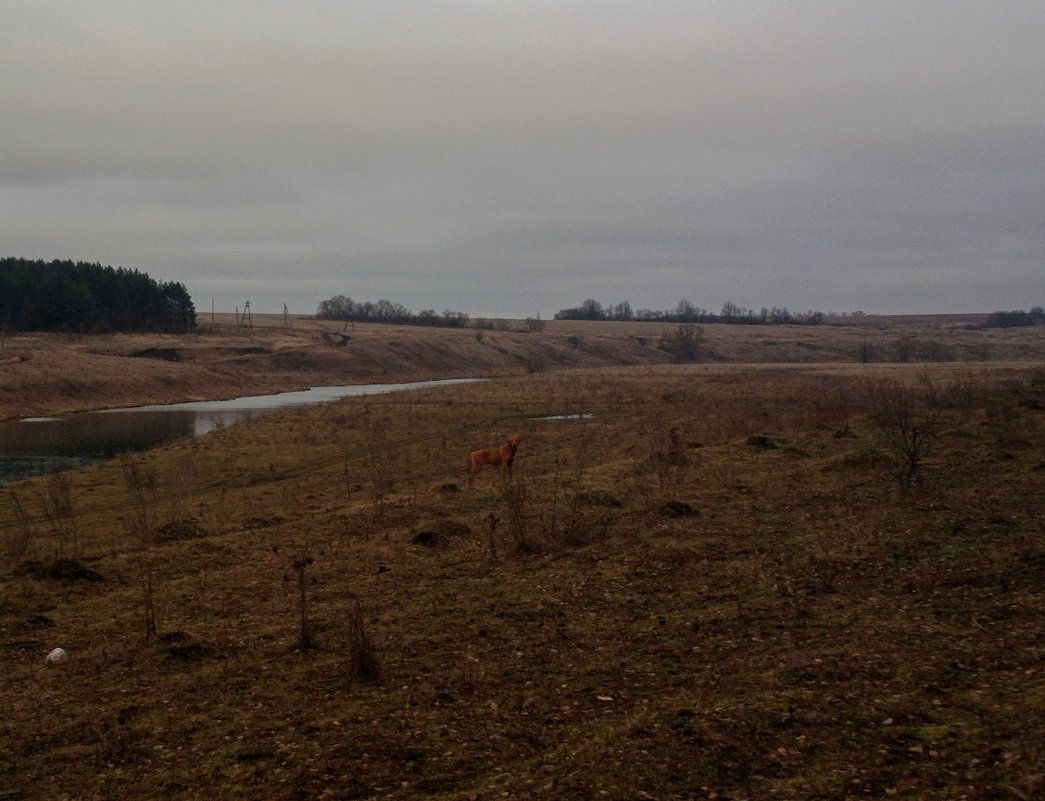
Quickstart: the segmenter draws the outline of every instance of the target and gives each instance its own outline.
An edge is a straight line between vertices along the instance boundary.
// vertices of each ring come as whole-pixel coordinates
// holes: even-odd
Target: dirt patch
[[[419,531],[411,537],[410,543],[433,548],[448,548],[453,538],[466,538],[471,536],[472,532],[469,526],[459,521],[448,519],[438,519],[427,523],[420,527]]]
[[[130,354],[130,358],[142,358],[157,359],[170,362],[181,362],[181,357],[177,349],[169,348],[147,348]]]
[[[165,543],[199,539],[207,536],[208,532],[196,518],[188,518],[183,520],[173,521],[158,528],[154,534],[154,538],[157,543]]]
[[[14,630],[24,632],[46,630],[54,627],[55,623],[50,617],[37,613],[24,616],[15,622]]]
[[[419,532],[412,537],[410,541],[413,544],[431,548],[445,548],[449,547],[449,538],[438,532],[426,529]]]
[[[70,559],[54,559],[52,560],[30,560],[20,563],[11,573],[15,576],[29,576],[35,579],[68,582],[83,582],[94,583],[104,581],[104,576],[76,560]]]
[[[697,510],[689,504],[685,502],[674,500],[668,500],[661,505],[660,512],[663,516],[671,518],[680,518],[693,517],[698,514]]]
[[[747,438],[747,444],[753,447],[769,450],[774,450],[778,448],[778,446],[775,441],[768,437],[763,435],[752,435]]]
[[[347,335],[334,332],[322,332],[322,338],[325,343],[333,347],[345,347],[351,339],[351,337]]]
[[[180,631],[174,631],[163,634],[159,638],[158,647],[165,660],[169,662],[191,663],[207,659],[221,658],[223,655],[219,649],[211,644]]]

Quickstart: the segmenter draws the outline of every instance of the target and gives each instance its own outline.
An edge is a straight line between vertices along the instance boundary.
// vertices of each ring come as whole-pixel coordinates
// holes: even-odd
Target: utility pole
[[[244,308],[243,320],[245,320],[246,326],[252,328],[252,320],[250,312],[250,303],[249,299],[245,301]]]
[[[284,310],[284,325],[285,329],[289,329],[289,322],[288,309],[286,303],[283,304]]]

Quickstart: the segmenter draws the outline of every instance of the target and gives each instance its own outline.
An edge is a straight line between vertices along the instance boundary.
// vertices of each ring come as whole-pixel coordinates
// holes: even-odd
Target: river
[[[143,450],[173,439],[201,436],[211,431],[246,421],[261,415],[289,407],[324,403],[344,398],[471,382],[482,379],[450,379],[396,384],[321,386],[306,390],[222,400],[143,406],[88,412],[56,417],[42,417],[0,422],[0,485],[114,457],[122,453]]]

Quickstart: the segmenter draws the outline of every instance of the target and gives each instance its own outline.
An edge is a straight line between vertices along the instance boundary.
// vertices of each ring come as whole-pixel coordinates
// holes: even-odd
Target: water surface
[[[259,396],[247,396],[226,400],[154,405],[104,410],[57,417],[37,417],[0,423],[0,484],[54,472],[117,456],[121,453],[143,450],[173,439],[198,436],[284,408],[328,402],[343,398],[470,382],[480,379],[451,379],[397,384],[376,384],[314,387],[306,390]]]

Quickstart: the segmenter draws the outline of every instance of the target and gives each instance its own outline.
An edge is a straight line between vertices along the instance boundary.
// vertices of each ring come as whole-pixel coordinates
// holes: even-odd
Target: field
[[[0,500],[0,799],[649,799],[1038,798],[1045,789],[1045,625],[1045,370],[1040,363],[667,364],[662,362],[531,372],[522,361],[490,381],[293,410],[109,463],[4,488]],[[523,437],[510,482],[498,482],[490,468],[467,487],[465,453],[513,433]],[[1027,333],[999,332],[1006,349],[1040,348]],[[707,348],[722,357],[735,330],[709,330]],[[538,335],[494,331],[473,345],[508,344]],[[545,335],[591,342],[599,332],[564,326]],[[67,659],[48,664],[43,657],[57,646]]]
[[[199,316],[199,331],[190,335],[80,335],[0,333],[0,419],[152,403],[214,399],[282,391],[318,385],[534,374],[568,368],[657,365],[679,360],[679,355],[663,349],[680,327],[662,323],[546,321],[541,332],[531,332],[524,320],[489,320],[490,329],[345,324],[306,317],[255,314],[250,327],[239,325],[235,315]],[[826,363],[1045,362],[1044,327],[984,329],[985,314],[893,318],[868,316],[845,319],[846,325],[796,326],[705,325],[699,328],[694,360],[703,363]]]

